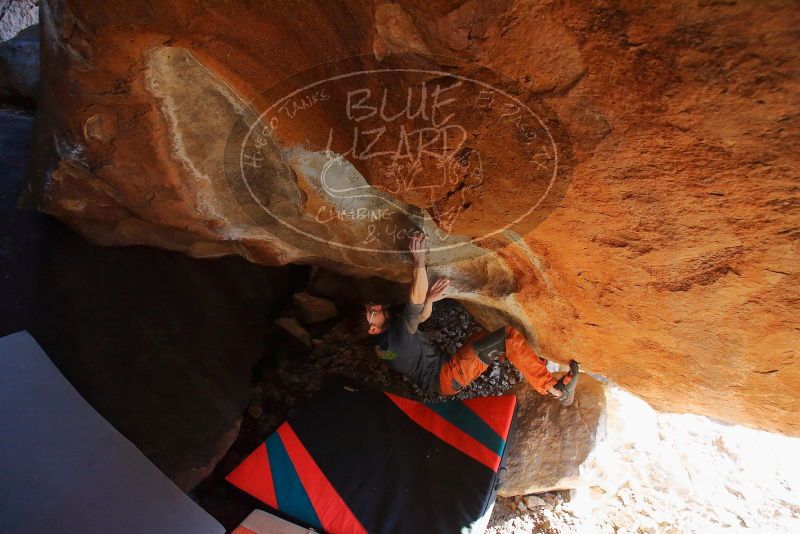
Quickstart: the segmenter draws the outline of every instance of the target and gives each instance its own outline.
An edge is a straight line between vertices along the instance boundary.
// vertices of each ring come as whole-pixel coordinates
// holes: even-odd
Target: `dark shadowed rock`
[[[25,185],[24,176],[26,168],[33,118],[23,114],[0,111],[0,234],[2,242],[0,249],[0,304],[0,336],[29,328],[32,322],[33,310],[33,298],[38,286],[38,268],[42,263],[43,247],[42,239],[47,217],[35,211],[17,209],[17,200]]]
[[[10,40],[0,43],[0,103],[26,108],[35,108],[39,82],[39,25],[33,25]]]
[[[305,292],[299,293],[295,293],[293,298],[295,306],[301,314],[303,322],[307,324],[315,323],[334,318],[339,314],[334,303],[326,299],[313,296]]]
[[[142,247],[106,248],[91,245],[55,221],[49,226],[46,242],[47,251],[39,282],[33,334],[66,376],[94,407],[183,489],[189,489],[207,475],[235,438],[239,419],[249,400],[252,368],[267,352],[265,327],[287,291],[281,269],[259,267],[234,257],[217,260],[195,260],[179,254]]]
[[[309,282],[309,291],[316,295],[326,297],[338,303],[351,304],[363,304],[369,301],[386,304],[396,304],[406,300],[408,293],[408,285],[391,281],[378,277],[353,278],[323,268],[317,267],[312,270]]]
[[[100,247],[91,245],[58,221],[33,211],[17,208],[16,201],[23,187],[32,119],[24,115],[0,111],[0,232],[3,240],[0,249],[0,335],[28,329],[67,378],[94,408],[183,489],[189,489],[209,473],[237,437],[240,418],[250,396],[252,368],[271,348],[265,327],[290,295],[285,268],[264,268],[235,257],[213,260],[195,260],[184,255],[146,247]]]
[[[295,342],[293,348],[300,348],[305,351],[312,351],[312,339],[310,335],[295,318],[279,318],[274,321],[275,326],[279,328],[286,336]]]

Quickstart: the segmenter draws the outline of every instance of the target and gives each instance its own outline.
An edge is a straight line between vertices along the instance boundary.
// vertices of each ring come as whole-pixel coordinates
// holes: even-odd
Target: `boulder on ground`
[[[309,351],[312,350],[312,340],[311,336],[300,324],[295,318],[278,318],[274,323],[277,327],[287,334],[303,348]]]
[[[13,39],[0,43],[0,103],[26,108],[35,108],[39,82],[39,28],[36,24],[21,32]]]
[[[580,377],[574,403],[566,408],[552,398],[540,395],[524,382],[515,388],[514,392],[518,399],[518,418],[509,438],[510,448],[508,452],[507,471],[499,490],[499,495],[506,497],[533,494],[563,489],[571,489],[580,485],[580,467],[605,435],[605,385],[585,374]]]
[[[336,317],[338,313],[337,309],[334,303],[326,299],[313,296],[305,292],[301,292],[294,294],[294,303],[301,315],[304,323],[309,324],[319,322]]]

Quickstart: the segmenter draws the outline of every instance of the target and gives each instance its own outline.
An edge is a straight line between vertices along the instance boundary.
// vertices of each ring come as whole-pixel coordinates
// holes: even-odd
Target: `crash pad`
[[[511,395],[426,404],[350,382],[340,381],[325,390],[287,420],[226,477],[228,481],[278,511],[309,527],[335,534],[361,533],[482,532],[494,502],[496,490],[503,473],[506,442],[515,413],[516,399]]]

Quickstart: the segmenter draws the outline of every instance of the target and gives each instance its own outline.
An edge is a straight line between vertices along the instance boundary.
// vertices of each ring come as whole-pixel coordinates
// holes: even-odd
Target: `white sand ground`
[[[626,533],[640,532],[655,533],[775,532],[800,533],[800,439],[717,422],[701,416],[656,412],[643,401],[614,386],[607,388],[607,439],[597,448],[582,474],[587,486],[576,490],[533,497],[499,500],[490,523],[488,534],[528,532],[589,533],[595,532]]]

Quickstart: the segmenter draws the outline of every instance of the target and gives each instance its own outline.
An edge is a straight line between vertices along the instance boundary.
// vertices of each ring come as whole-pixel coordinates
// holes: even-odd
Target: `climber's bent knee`
[[[473,349],[480,360],[489,365],[500,357],[506,353],[506,335],[507,327],[502,327],[488,334],[473,342]]]

